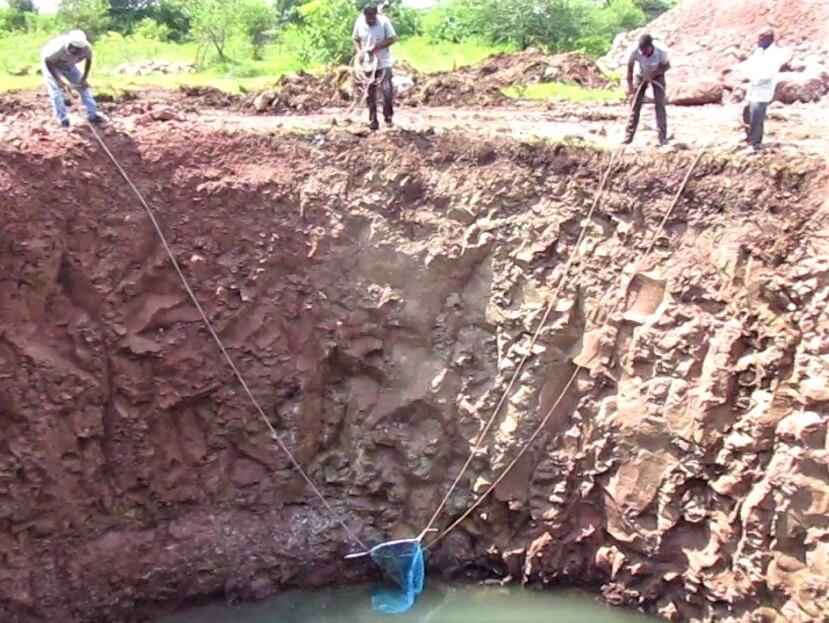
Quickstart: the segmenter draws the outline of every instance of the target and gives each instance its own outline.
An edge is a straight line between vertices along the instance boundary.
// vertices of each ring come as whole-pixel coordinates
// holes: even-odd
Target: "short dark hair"
[[[363,10],[364,14],[377,14],[378,12],[378,6],[375,4],[369,3],[371,4],[366,5]]]
[[[652,35],[648,34],[643,34],[639,40],[639,50],[644,50],[648,48],[654,47],[654,39]]]

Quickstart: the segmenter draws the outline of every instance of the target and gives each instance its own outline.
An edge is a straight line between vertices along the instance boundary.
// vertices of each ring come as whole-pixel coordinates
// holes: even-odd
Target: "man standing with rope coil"
[[[639,122],[647,84],[651,85],[654,100],[660,145],[668,146],[667,109],[666,111],[667,98],[665,74],[671,67],[667,47],[658,42],[648,33],[641,37],[637,47],[632,50],[629,58],[627,74],[628,96],[632,99],[631,110],[626,130],[625,144],[629,144],[633,141]],[[634,82],[634,72],[636,68],[636,79]]]
[[[392,67],[393,62],[390,48],[398,39],[392,23],[386,16],[380,15],[377,5],[369,4],[355,23],[353,35],[358,57],[362,62],[367,79],[371,81],[367,90],[367,100],[369,109],[370,129],[374,131],[380,129],[377,114],[377,86],[380,86],[383,97],[383,113],[385,122],[388,127],[393,126],[394,98]]]

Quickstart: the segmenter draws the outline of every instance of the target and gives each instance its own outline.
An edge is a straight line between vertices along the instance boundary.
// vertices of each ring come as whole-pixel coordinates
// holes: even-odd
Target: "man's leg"
[[[50,71],[44,66],[42,70],[47,90],[51,101],[55,116],[61,123],[68,122],[68,116],[62,90]]]
[[[749,117],[750,123],[748,139],[751,146],[758,147],[762,146],[764,135],[764,124],[767,113],[768,103],[753,102],[749,106]]]
[[[60,71],[69,82],[79,90],[81,97],[88,119],[92,120],[98,117],[98,112],[96,102],[89,88],[80,89],[80,85],[84,76],[77,67],[74,66],[68,69],[61,69]]]
[[[367,101],[369,112],[370,127],[373,129],[378,129],[379,125],[377,115],[377,86],[375,82],[375,76],[374,72],[367,72],[367,79],[372,81],[368,88]]]
[[[389,125],[393,124],[394,108],[394,98],[393,75],[391,67],[383,70],[384,74],[381,83],[381,87],[383,95],[383,112],[385,122]]]
[[[628,144],[632,142],[639,124],[642,107],[645,95],[645,88],[637,86],[635,92],[635,98],[632,105],[626,129],[626,134],[624,142]]]
[[[667,103],[666,81],[664,75],[654,80],[651,86],[653,93],[655,108],[657,128],[658,128],[659,138],[661,144],[667,144],[668,138],[667,111],[666,107]]]

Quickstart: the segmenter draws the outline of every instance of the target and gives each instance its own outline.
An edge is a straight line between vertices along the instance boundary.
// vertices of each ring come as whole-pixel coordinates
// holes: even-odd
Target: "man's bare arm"
[[[628,94],[632,95],[634,90],[633,86],[633,82],[634,68],[635,62],[632,60],[628,62],[627,75]]]
[[[375,51],[381,50],[390,47],[398,41],[398,37],[394,36],[388,38],[381,42],[375,45],[373,49]]]

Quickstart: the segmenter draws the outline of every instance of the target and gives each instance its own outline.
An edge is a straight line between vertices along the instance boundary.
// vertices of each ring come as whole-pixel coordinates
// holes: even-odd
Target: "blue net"
[[[401,540],[384,543],[376,546],[366,553],[349,556],[351,558],[370,556],[374,563],[382,569],[387,578],[393,582],[394,586],[378,587],[372,591],[372,604],[375,610],[384,614],[398,614],[408,611],[414,604],[417,596],[423,592],[425,575],[424,554],[420,541],[416,540]]]

